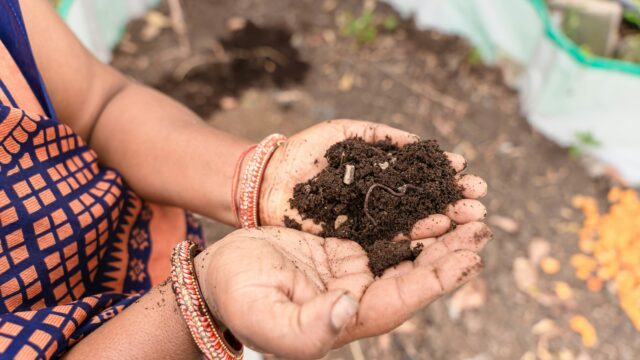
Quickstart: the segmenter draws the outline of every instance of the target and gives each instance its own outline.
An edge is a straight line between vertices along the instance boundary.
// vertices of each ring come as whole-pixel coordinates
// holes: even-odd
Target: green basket
[[[539,15],[543,23],[547,36],[568,53],[577,61],[585,65],[596,68],[619,71],[636,75],[640,75],[640,64],[615,59],[600,57],[586,52],[565,35],[565,34],[554,27],[550,18],[547,6],[544,0],[530,0],[533,6]]]

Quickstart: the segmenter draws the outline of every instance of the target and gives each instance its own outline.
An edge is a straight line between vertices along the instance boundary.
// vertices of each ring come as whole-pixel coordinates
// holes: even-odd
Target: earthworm
[[[368,207],[369,200],[372,192],[376,187],[380,187],[382,189],[386,191],[390,194],[397,197],[401,197],[405,195],[408,188],[416,190],[420,189],[418,187],[410,184],[406,184],[398,187],[397,191],[385,185],[377,183],[373,183],[368,190],[365,197],[364,208],[365,215],[375,224],[377,225],[376,221],[369,212]]]

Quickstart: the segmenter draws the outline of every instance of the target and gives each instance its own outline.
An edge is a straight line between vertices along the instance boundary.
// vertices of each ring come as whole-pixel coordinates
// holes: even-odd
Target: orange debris
[[[557,273],[560,269],[561,266],[559,261],[552,257],[546,256],[541,259],[540,264],[541,269],[547,274],[553,274]]]
[[[605,281],[611,282],[616,290],[620,305],[629,317],[636,328],[640,331],[640,199],[636,191],[623,189],[615,187],[609,192],[608,199],[610,206],[606,213],[599,213],[597,201],[593,198],[584,196],[575,196],[572,200],[573,206],[582,210],[585,217],[580,231],[578,244],[582,253],[573,255],[570,262],[576,271],[576,277],[586,281],[588,289],[592,291],[597,291],[601,290]]]
[[[571,299],[573,295],[573,291],[569,285],[565,282],[564,282],[558,281],[560,282],[555,282],[555,290],[556,296],[560,299],[564,301]]]
[[[588,289],[593,292],[597,292],[601,290],[603,286],[603,283],[601,279],[597,277],[592,277],[588,279],[587,280],[586,284]]]
[[[569,323],[570,328],[581,336],[582,344],[586,347],[590,348],[596,346],[598,341],[597,336],[595,329],[591,323],[583,316],[579,315],[575,315],[570,318]]]

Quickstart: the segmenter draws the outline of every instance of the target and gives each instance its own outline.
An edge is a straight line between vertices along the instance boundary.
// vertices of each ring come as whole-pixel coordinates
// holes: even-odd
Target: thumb
[[[302,358],[310,358],[314,359],[322,357],[331,350],[337,338],[344,327],[355,317],[359,306],[356,300],[344,291],[332,291],[323,294],[302,305],[299,312],[299,328],[300,340],[305,339],[304,341],[299,341],[303,348],[298,350],[298,355]]]
[[[358,310],[359,306],[358,302],[346,292],[338,290],[334,290],[317,297],[305,304],[301,306],[300,317],[301,331],[306,335],[310,335],[320,339],[334,340],[339,334],[342,329],[354,318]]]
[[[319,295],[300,305],[292,302],[288,299],[283,301],[253,303],[264,308],[256,312],[262,314],[261,321],[251,321],[248,327],[238,326],[251,339],[250,343],[265,351],[281,357],[296,359],[314,359],[322,357],[331,350],[342,329],[355,317],[359,306],[357,302],[344,291],[333,290]]]

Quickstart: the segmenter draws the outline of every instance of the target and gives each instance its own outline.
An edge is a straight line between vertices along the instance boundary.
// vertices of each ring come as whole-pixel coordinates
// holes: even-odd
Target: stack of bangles
[[[199,251],[198,245],[186,240],[176,245],[171,258],[172,269],[171,274],[172,287],[180,311],[196,344],[206,359],[215,360],[243,359],[243,346],[231,333],[228,329],[222,332],[217,324],[206,303],[200,289],[195,270],[194,259]],[[238,225],[244,228],[251,228],[259,226],[258,204],[262,181],[267,164],[274,152],[287,139],[281,134],[272,134],[256,145],[251,146],[242,153],[238,161],[233,179],[231,195],[232,199],[233,209]],[[251,156],[241,177],[239,173],[246,156],[252,149],[256,149]],[[235,203],[239,198],[239,204]]]
[[[248,148],[240,157],[237,164],[232,185],[232,197],[231,201],[238,226],[244,228],[253,228],[259,226],[259,201],[262,182],[265,170],[270,159],[277,148],[287,140],[285,136],[278,134],[272,134],[267,137],[256,145]],[[239,171],[246,155],[255,147],[255,150],[250,158],[237,186],[236,185]],[[236,206],[236,201],[239,197],[239,204]]]

